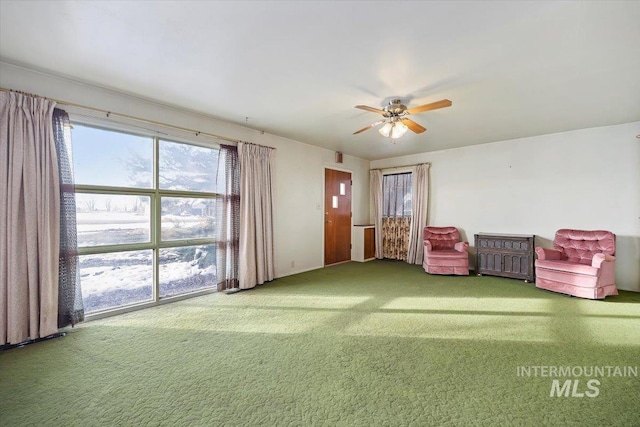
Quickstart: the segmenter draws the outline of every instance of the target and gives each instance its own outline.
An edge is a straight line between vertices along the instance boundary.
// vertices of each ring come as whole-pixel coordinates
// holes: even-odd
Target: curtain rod
[[[398,166],[392,167],[388,167],[369,169],[372,170],[380,170],[399,169],[404,168],[421,165],[423,164],[431,166],[430,165],[432,164],[430,162],[427,162],[423,163],[413,164]]]
[[[144,119],[128,115],[95,108],[51,98],[48,98],[26,92],[0,87],[0,91],[8,92],[12,92],[34,97],[38,97],[50,100],[62,105],[89,110],[105,114],[107,118],[115,116],[143,123],[167,127],[189,133],[193,133],[197,136],[207,136],[226,141],[237,143],[243,141],[209,133],[167,124],[151,120]]]

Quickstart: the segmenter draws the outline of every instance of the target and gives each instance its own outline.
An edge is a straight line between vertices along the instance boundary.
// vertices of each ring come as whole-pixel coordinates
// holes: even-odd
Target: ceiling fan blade
[[[358,105],[354,107],[357,108],[368,111],[380,114],[385,114],[385,111],[371,107],[363,105]]]
[[[357,134],[361,133],[384,122],[386,121],[384,120],[380,120],[357,131],[353,133],[354,135]]]
[[[419,134],[425,132],[427,128],[425,128],[412,120],[411,120],[407,118],[402,118],[401,121],[404,124],[411,130],[415,133]]]
[[[407,109],[406,112],[408,114],[415,114],[420,113],[426,111],[438,109],[448,107],[452,105],[451,101],[447,99],[446,99],[428,104]]]

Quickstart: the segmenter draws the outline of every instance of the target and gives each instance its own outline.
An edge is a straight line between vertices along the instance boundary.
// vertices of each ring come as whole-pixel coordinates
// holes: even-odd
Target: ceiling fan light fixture
[[[384,126],[379,129],[379,133],[385,137],[389,137],[392,129],[393,127],[393,123],[389,122],[388,122],[384,124]]]
[[[384,136],[393,140],[400,138],[409,130],[417,134],[421,134],[427,130],[426,128],[405,116],[448,107],[452,105],[451,101],[446,99],[411,108],[407,108],[400,99],[394,99],[383,109],[376,108],[363,105],[354,106],[359,109],[380,114],[384,117],[380,120],[353,133],[355,135],[366,131],[380,124],[384,123],[383,127],[379,129],[379,133]]]
[[[391,138],[393,139],[397,139],[401,137],[407,132],[408,128],[407,126],[400,122],[396,122],[393,127],[392,131],[391,132]]]
[[[397,139],[403,136],[408,130],[407,126],[400,122],[387,122],[383,127],[379,129],[379,133],[385,137],[388,137],[392,139]]]

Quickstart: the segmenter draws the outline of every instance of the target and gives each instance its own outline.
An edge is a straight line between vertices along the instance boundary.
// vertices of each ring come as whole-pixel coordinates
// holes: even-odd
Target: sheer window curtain
[[[257,145],[239,142],[238,151],[240,166],[240,248],[239,289],[249,289],[275,278],[274,227],[274,200],[275,149]]]
[[[53,113],[53,129],[57,155],[60,185],[60,243],[59,266],[58,303],[58,327],[61,328],[69,325],[73,325],[84,320],[84,311],[79,276],[77,242],[76,200],[74,182],[70,125],[68,113],[56,108]]]
[[[60,236],[60,194],[58,168],[52,118],[55,102],[11,92],[0,92],[0,199],[6,208],[0,209],[0,344],[14,344],[55,334],[58,330],[58,283]]]
[[[424,251],[423,240],[423,230],[427,223],[429,193],[428,182],[429,168],[431,164],[421,164],[412,167],[412,202],[411,225],[409,235],[407,262],[413,264],[422,264]]]
[[[240,169],[237,146],[221,145],[218,161],[217,181],[216,214],[217,225],[216,230],[216,274],[218,291],[239,287],[239,240],[240,218]]]

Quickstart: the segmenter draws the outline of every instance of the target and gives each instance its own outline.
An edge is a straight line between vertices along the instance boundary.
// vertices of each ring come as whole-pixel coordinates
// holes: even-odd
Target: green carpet
[[[517,376],[518,367],[617,367],[640,367],[640,294],[628,292],[599,301],[579,299],[536,289],[534,285],[504,278],[430,276],[419,267],[391,261],[375,261],[366,264],[350,263],[279,279],[251,291],[204,296],[84,324],[60,338],[0,353],[0,423],[4,426],[112,426],[323,425],[336,426],[513,425],[640,426],[640,376],[596,376],[598,396],[586,396],[588,376]],[[578,380],[575,396],[550,396],[554,378],[563,386],[565,379]]]

